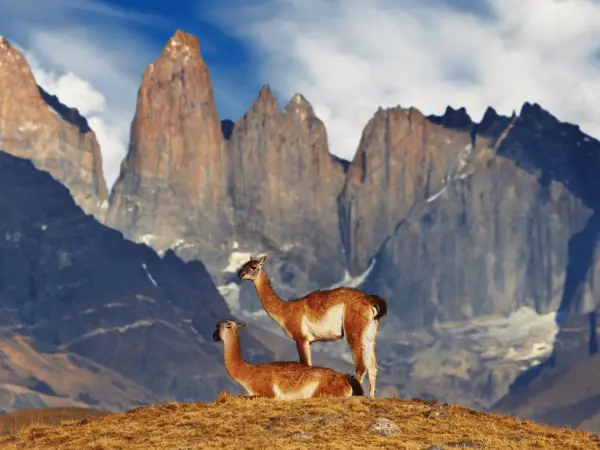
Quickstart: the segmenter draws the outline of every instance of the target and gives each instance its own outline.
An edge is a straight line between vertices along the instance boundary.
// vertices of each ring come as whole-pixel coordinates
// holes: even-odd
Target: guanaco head
[[[267,255],[263,255],[260,259],[256,259],[252,256],[250,256],[250,260],[242,266],[242,267],[238,272],[238,277],[241,279],[251,280],[255,280],[259,276],[263,266],[267,259]]]
[[[213,334],[213,340],[217,342],[220,341],[224,341],[230,336],[236,333],[238,329],[245,327],[248,324],[240,322],[236,322],[232,320],[224,320],[216,324],[216,328]]]

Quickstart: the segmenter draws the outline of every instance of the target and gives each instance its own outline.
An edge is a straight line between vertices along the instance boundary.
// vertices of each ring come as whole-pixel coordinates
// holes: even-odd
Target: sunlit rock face
[[[75,200],[87,213],[102,217],[107,205],[107,190],[102,171],[102,160],[99,146],[95,136],[85,119],[77,111],[64,105],[54,96],[46,92],[37,85],[30,67],[21,53],[10,45],[6,38],[0,37],[0,149],[11,154],[30,159],[37,168],[48,171],[51,175],[68,187]]]

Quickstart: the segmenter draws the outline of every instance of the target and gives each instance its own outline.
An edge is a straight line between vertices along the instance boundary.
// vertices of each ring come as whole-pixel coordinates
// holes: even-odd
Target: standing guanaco
[[[263,267],[267,259],[265,254],[259,260],[250,255],[250,260],[242,266],[238,273],[239,279],[252,280],[266,313],[281,326],[286,335],[295,341],[300,361],[308,365],[312,365],[310,346],[311,342],[340,340],[345,336],[351,351],[358,379],[362,383],[367,372],[370,386],[370,398],[375,396],[376,379],[378,368],[375,351],[377,334],[380,320],[387,312],[387,305],[384,299],[376,295],[367,294],[357,289],[344,287],[328,290],[318,290],[298,299],[287,301],[280,299],[271,286],[270,281]]]

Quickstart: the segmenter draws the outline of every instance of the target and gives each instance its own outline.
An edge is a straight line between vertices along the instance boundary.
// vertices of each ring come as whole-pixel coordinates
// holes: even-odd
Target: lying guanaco
[[[376,295],[365,293],[357,289],[344,287],[328,290],[318,290],[298,299],[287,301],[280,299],[273,289],[263,267],[268,256],[264,255],[259,260],[251,256],[238,272],[239,279],[252,280],[266,313],[281,326],[286,335],[295,341],[300,361],[308,366],[312,365],[310,346],[311,342],[339,340],[346,336],[352,355],[358,379],[361,385],[368,370],[370,389],[370,397],[374,397],[378,367],[375,350],[377,333],[380,319],[387,314],[387,305],[384,299]]]
[[[317,397],[341,397],[360,396],[364,395],[362,387],[355,376],[351,374],[343,374],[327,368],[313,367],[297,362],[276,362],[257,364],[250,364],[243,359],[240,342],[239,330],[247,324],[229,320],[223,320],[217,324],[213,336],[214,342],[222,341],[224,345],[224,354],[225,368],[232,379],[247,391],[248,396],[257,396],[281,399],[301,399]]]

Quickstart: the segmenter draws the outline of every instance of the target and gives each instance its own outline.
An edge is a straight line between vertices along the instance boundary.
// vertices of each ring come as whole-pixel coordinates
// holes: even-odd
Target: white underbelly
[[[275,398],[280,399],[302,399],[311,398],[319,385],[319,381],[315,381],[295,389],[281,389],[276,383],[273,387]]]
[[[344,305],[338,305],[331,309],[324,315],[319,318],[309,318],[305,316],[303,320],[303,331],[310,339],[315,341],[322,340],[336,340],[341,338],[343,334],[343,319]]]

